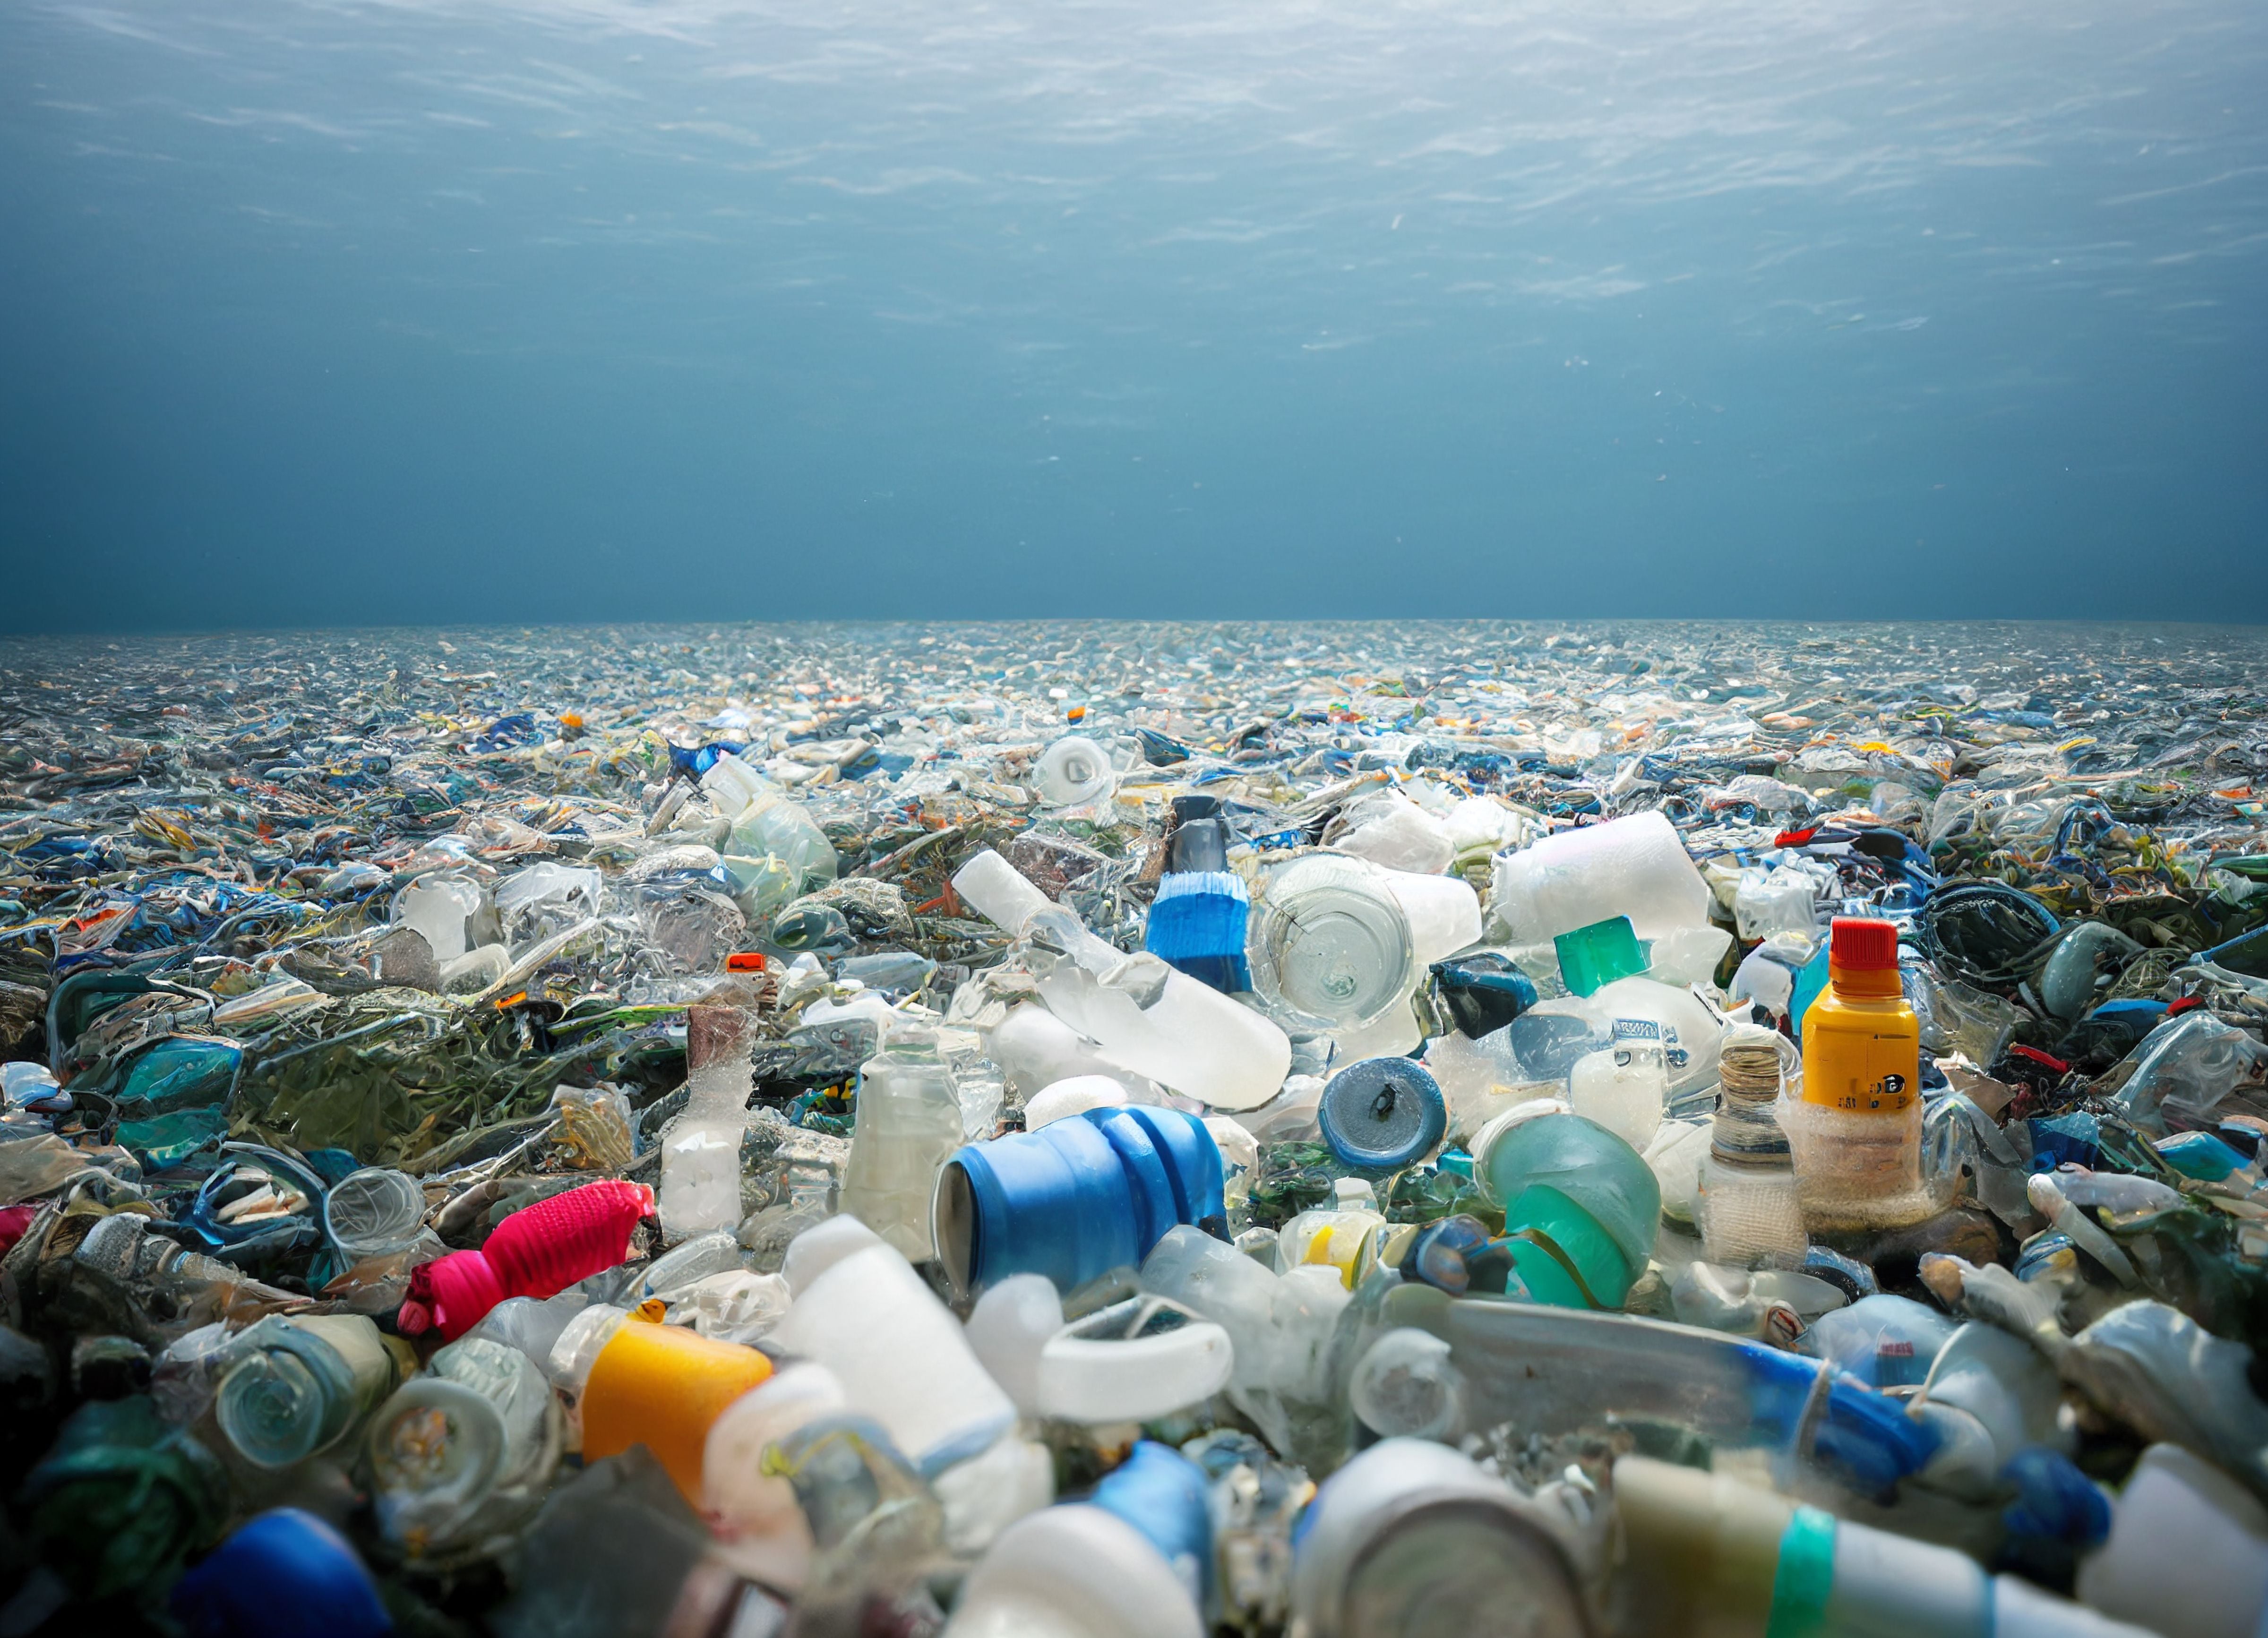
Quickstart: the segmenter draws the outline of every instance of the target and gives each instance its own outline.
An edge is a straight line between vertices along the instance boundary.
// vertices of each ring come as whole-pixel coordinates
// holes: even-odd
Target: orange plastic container
[[[702,1505],[703,1452],[709,1429],[730,1404],[771,1376],[771,1361],[757,1348],[703,1338],[688,1329],[630,1318],[619,1325],[593,1363],[580,1402],[585,1459],[592,1462],[640,1443],[647,1444],[694,1507]]]

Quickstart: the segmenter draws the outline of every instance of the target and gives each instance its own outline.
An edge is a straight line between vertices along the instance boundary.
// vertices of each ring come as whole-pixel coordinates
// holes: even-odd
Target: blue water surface
[[[1000,615],[2039,615],[2268,619],[2268,11],[2246,0],[11,0],[0,23],[0,625],[18,628],[454,621]]]

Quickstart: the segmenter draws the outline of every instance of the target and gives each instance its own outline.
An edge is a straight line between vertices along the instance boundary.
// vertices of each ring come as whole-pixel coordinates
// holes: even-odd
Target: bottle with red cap
[[[1882,1227],[1926,1217],[1936,1207],[1922,1182],[1918,1018],[1902,991],[1896,925],[1879,919],[1837,917],[1831,924],[1828,986],[1804,1016],[1801,1099],[1788,1127],[1807,1224],[1817,1229]]]

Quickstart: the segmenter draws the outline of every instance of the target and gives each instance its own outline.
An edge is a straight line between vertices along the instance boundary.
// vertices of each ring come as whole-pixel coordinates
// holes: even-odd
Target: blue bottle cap
[[[1323,1092],[1316,1113],[1323,1140],[1342,1164],[1364,1172],[1398,1170],[1420,1161],[1440,1143],[1447,1129],[1446,1101],[1436,1080],[1422,1064],[1403,1057],[1380,1057],[1359,1061],[1335,1076]]]
[[[350,1543],[328,1523],[301,1509],[284,1508],[261,1514],[242,1526],[177,1583],[171,1597],[172,1613],[195,1638],[379,1638],[394,1629],[369,1572]]]

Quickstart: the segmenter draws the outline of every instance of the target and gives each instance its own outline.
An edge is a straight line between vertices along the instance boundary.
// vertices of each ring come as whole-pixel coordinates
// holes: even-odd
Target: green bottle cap
[[[1564,983],[1577,996],[1588,996],[1609,983],[1645,972],[1647,961],[1627,916],[1617,916],[1558,936],[1554,941]]]

